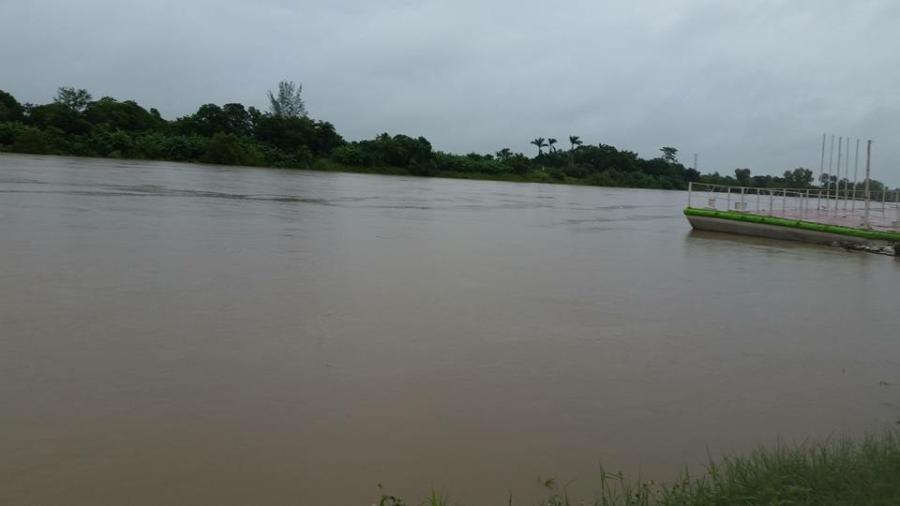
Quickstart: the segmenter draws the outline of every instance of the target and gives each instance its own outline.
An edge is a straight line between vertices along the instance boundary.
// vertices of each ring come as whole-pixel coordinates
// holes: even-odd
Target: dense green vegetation
[[[698,506],[781,505],[785,506],[892,505],[900,504],[900,441],[896,433],[890,432],[880,437],[869,437],[858,443],[846,440],[790,446],[781,445],[774,448],[760,448],[745,456],[725,458],[709,464],[705,473],[695,476],[685,473],[681,479],[669,484],[658,484],[651,482],[629,482],[619,473],[601,472],[598,481],[598,496],[588,501],[571,499],[564,487],[560,488],[553,479],[544,483],[548,495],[538,506],[563,506],[592,504],[596,506]],[[424,501],[408,503],[379,489],[379,506],[405,506],[409,504],[422,504],[430,506],[445,506],[459,503],[437,492],[432,492]],[[506,505],[521,504],[510,495]]]
[[[0,151],[26,153],[145,159],[343,171],[580,184],[647,188],[684,189],[690,181],[735,185],[809,187],[813,184],[812,172],[802,168],[784,172],[784,177],[752,176],[749,169],[735,169],[735,176],[705,175],[678,162],[676,147],[662,147],[658,158],[642,159],[636,153],[604,144],[588,145],[572,134],[567,147],[558,147],[557,138],[537,138],[531,141],[537,151],[533,157],[504,148],[493,154],[458,155],[436,151],[425,137],[382,134],[370,140],[347,142],[330,122],[309,118],[301,96],[302,87],[290,82],[280,82],[276,93],[269,92],[270,110],[265,112],[237,103],[201,105],[194,114],[166,121],[154,107],[148,110],[133,101],[105,97],[95,100],[86,90],[61,87],[52,102],[42,105],[22,104],[10,94],[0,90]]]

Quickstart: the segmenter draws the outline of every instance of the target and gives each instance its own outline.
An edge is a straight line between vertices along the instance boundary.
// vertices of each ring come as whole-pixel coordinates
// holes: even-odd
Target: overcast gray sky
[[[265,107],[265,91],[282,79],[301,81],[311,116],[331,121],[347,139],[369,138],[382,131],[426,136],[438,150],[491,153],[504,146],[531,154],[533,138],[579,135],[588,143],[604,142],[651,157],[665,144],[678,147],[686,165],[697,151],[702,171],[751,167],[755,173],[775,173],[801,165],[818,170],[822,132],[874,139],[873,176],[900,186],[900,0],[807,0],[757,1],[697,0],[571,1],[560,4],[528,0],[252,0],[0,0],[0,86],[22,101],[46,103],[61,85],[87,88],[93,95],[135,100],[172,118],[192,112],[201,104],[235,102]]]

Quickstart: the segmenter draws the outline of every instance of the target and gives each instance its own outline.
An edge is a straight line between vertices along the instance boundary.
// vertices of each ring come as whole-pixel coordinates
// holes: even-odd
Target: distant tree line
[[[752,176],[749,169],[736,169],[734,177],[700,173],[679,163],[676,147],[662,146],[659,157],[643,160],[636,153],[601,143],[590,145],[571,134],[568,148],[557,148],[558,139],[538,137],[530,142],[538,149],[533,157],[504,148],[493,154],[452,154],[434,150],[427,138],[383,133],[370,140],[347,142],[329,122],[309,118],[301,93],[302,85],[283,80],[274,92],[268,91],[269,108],[266,112],[237,103],[201,105],[195,113],[172,120],[165,120],[155,108],[146,109],[133,101],[103,97],[96,100],[84,89],[61,87],[52,102],[40,105],[19,103],[11,94],[0,90],[0,151],[24,153],[127,158],[327,170],[562,183],[644,188],[683,189],[691,182],[768,187],[785,186],[804,188],[814,184],[811,170],[800,168],[785,172],[783,177]]]
[[[853,181],[843,177],[839,178],[835,175],[822,174],[821,179],[817,185],[812,171],[803,167],[785,171],[782,176],[762,175],[753,176],[750,169],[746,168],[734,169],[734,176],[722,176],[717,172],[702,175],[699,180],[700,183],[716,185],[739,186],[762,188],[784,188],[799,189],[830,188],[833,192],[837,186],[842,193],[846,187],[852,189]],[[883,183],[877,180],[870,179],[870,191],[877,192],[887,189]],[[857,191],[861,191],[863,180],[857,180]]]

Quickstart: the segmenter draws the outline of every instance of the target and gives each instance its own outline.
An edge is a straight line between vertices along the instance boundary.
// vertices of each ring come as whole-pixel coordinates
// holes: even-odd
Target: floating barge
[[[900,255],[900,192],[880,192],[865,199],[854,190],[800,189],[776,189],[698,184],[691,183],[689,187],[689,201],[684,213],[694,229],[836,246],[882,253]],[[694,200],[703,200],[703,207],[696,207]]]

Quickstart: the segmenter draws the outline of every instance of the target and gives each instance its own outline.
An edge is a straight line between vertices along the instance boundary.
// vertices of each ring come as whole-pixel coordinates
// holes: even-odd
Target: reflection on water
[[[813,246],[690,231],[681,213],[685,195],[672,192],[424,179],[191,165],[2,155],[0,159],[0,467],[0,504],[371,504],[379,481],[395,493],[416,497],[437,486],[464,503],[504,502],[508,488],[523,500],[536,491],[537,477],[556,476],[589,495],[600,464],[663,479],[716,453],[745,450],[756,443],[876,429],[900,419],[896,390],[878,383],[900,384],[900,350],[896,293],[900,264],[891,258]]]

